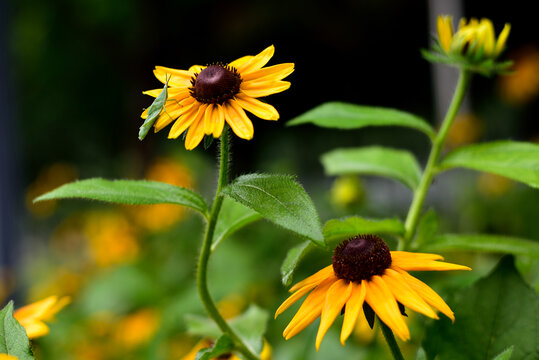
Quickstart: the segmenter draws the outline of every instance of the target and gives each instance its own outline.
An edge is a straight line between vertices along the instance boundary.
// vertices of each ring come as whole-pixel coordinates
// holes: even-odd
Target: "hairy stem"
[[[391,329],[382,321],[378,318],[384,337],[390,349],[394,359],[397,360],[404,360],[404,358],[397,343],[393,333]]]
[[[244,355],[247,359],[254,360],[259,360],[259,357],[248,348],[243,341],[229,325],[220,314],[209,292],[207,280],[207,271],[212,241],[214,234],[216,224],[223,200],[223,196],[220,191],[227,185],[228,181],[229,153],[229,141],[228,126],[225,126],[220,139],[220,162],[218,186],[206,229],[198,262],[197,273],[197,286],[199,295],[204,306],[208,314],[216,323],[223,333],[227,334],[234,342],[236,349]]]
[[[466,90],[471,78],[471,73],[466,70],[461,70],[456,88],[452,100],[445,117],[435,139],[424,171],[419,186],[415,191],[413,200],[408,213],[405,224],[405,234],[403,240],[400,244],[400,250],[407,250],[415,233],[421,211],[429,188],[435,174],[435,170],[439,160],[444,143],[450,128],[456,116],[464,98]]]

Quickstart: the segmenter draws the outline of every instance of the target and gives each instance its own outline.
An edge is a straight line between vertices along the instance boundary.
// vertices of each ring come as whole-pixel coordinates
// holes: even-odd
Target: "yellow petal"
[[[317,285],[327,278],[333,275],[334,275],[333,267],[334,266],[330,265],[326,267],[325,267],[309,277],[297,283],[289,289],[289,292],[294,292],[303,287],[310,284],[315,284]]]
[[[367,288],[366,284],[366,280],[362,280],[360,284],[353,283],[353,287],[351,295],[346,304],[344,317],[340,339],[342,345],[344,346],[346,340],[350,335],[354,329],[356,322],[361,311],[362,310]]]
[[[452,16],[443,16],[439,15],[437,21],[437,29],[439,41],[442,48],[446,53],[449,52],[453,36],[452,20]]]
[[[204,136],[204,116],[206,111],[207,105],[205,104],[200,105],[200,106],[197,114],[187,133],[185,140],[185,147],[187,150],[191,150],[198,146]]]
[[[287,90],[291,84],[290,82],[282,81],[263,81],[261,82],[242,82],[240,86],[240,91],[246,95],[255,98],[267,96]]]
[[[419,260],[444,260],[443,256],[436,254],[422,253],[418,253],[402,251],[390,251],[390,253],[392,260],[397,259],[398,261],[401,260],[410,260],[414,261]]]
[[[334,276],[331,276],[318,285],[307,297],[296,314],[282,333],[286,340],[287,340],[296,335],[313,322],[321,313],[322,308],[325,301],[327,291],[332,284],[338,279]]]
[[[225,118],[225,112],[223,108],[220,104],[217,104],[217,116],[215,117],[216,123],[214,126],[213,130],[213,134],[214,138],[219,138],[221,135],[224,128]]]
[[[392,265],[396,266],[404,270],[409,271],[437,271],[460,270],[472,270],[469,267],[445,262],[426,259],[398,259],[392,259]]]
[[[255,56],[249,55],[248,55],[235,60],[228,64],[228,66],[238,69],[239,66],[247,62],[253,58]]]
[[[510,24],[506,23],[501,33],[500,34],[496,43],[495,55],[498,56],[503,50],[505,46],[506,41],[510,32],[511,26]]]
[[[187,106],[181,107],[177,105],[170,111],[163,112],[156,121],[154,125],[154,131],[157,132],[167,126],[173,121],[181,116],[185,114],[192,109],[194,105],[192,104]]]
[[[251,97],[245,95],[240,93],[235,98],[239,105],[246,110],[258,117],[265,120],[279,120],[279,114],[273,106]]]
[[[489,56],[493,54],[495,46],[495,38],[494,27],[492,23],[489,19],[482,19],[480,23],[477,36],[478,38],[479,46],[483,46],[484,55]]]
[[[317,335],[315,344],[318,352],[322,340],[331,325],[339,314],[349,298],[353,287],[353,283],[340,279],[334,282],[327,292],[325,302],[321,314],[321,320]]]
[[[291,74],[294,70],[294,63],[285,63],[263,68],[261,69],[242,76],[243,81],[256,81],[254,82],[263,81],[274,81],[281,80]]]
[[[377,315],[386,325],[392,329],[395,334],[405,341],[411,337],[407,326],[401,314],[396,301],[393,295],[383,280],[380,276],[375,275],[367,283],[366,301]]]
[[[163,88],[158,88],[160,89],[156,89],[148,90],[143,92],[144,95],[148,95],[153,97],[156,98],[163,90]]]
[[[435,319],[439,318],[429,305],[409,286],[399,273],[391,269],[386,269],[384,274],[382,277],[383,279],[394,296],[399,302],[410,309]]]
[[[224,105],[225,113],[225,120],[230,126],[234,133],[240,138],[249,140],[253,138],[254,130],[253,125],[251,121],[247,116],[244,111],[241,107],[236,101],[232,99]]]
[[[31,319],[40,319],[47,314],[47,313],[54,305],[57,302],[58,298],[57,296],[51,296],[37,302],[27,305],[16,310],[13,315],[19,322]]]
[[[48,334],[50,330],[48,326],[44,323],[40,321],[34,321],[26,322],[22,321],[24,322],[20,322],[21,324],[24,328],[29,339],[33,339],[44,336]]]
[[[71,298],[68,296],[64,296],[57,301],[47,312],[42,318],[42,320],[49,321],[53,319],[54,315],[58,314],[57,313],[71,302]]]
[[[193,103],[193,105],[188,108],[184,114],[180,116],[171,128],[169,133],[168,138],[176,138],[182,134],[193,122],[197,116],[200,105],[197,101],[197,103]]]
[[[237,66],[235,66],[238,71],[242,77],[247,74],[254,71],[258,70],[264,66],[270,60],[274,53],[275,47],[272,45],[267,48],[257,55]]]
[[[314,288],[319,284],[316,283],[312,283],[314,284],[309,284],[301,288],[295,292],[284,301],[276,311],[275,316],[275,318],[283,312]]]
[[[146,119],[148,115],[149,109],[150,108],[146,108],[141,115],[142,120],[143,119]]]
[[[429,304],[444,314],[448,317],[454,322],[455,318],[453,312],[440,296],[433,290],[427,285],[418,279],[409,274],[405,271],[400,269],[394,269],[401,274],[403,278],[411,288]]]
[[[215,124],[214,116],[218,115],[217,114],[214,110],[214,104],[209,104],[205,112],[204,119],[204,132],[207,136],[213,133],[213,129]],[[215,109],[216,111],[216,106]]]
[[[194,75],[194,73],[189,71],[158,66],[155,66],[154,74],[158,80],[165,84],[168,77],[168,82],[169,86],[180,87],[186,87],[191,86],[191,79]]]

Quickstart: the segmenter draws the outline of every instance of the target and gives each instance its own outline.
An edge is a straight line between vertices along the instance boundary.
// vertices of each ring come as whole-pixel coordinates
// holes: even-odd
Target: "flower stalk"
[[[407,250],[414,235],[418,224],[419,218],[427,193],[436,171],[436,167],[438,164],[443,146],[450,128],[459,110],[465,95],[469,83],[471,78],[471,72],[461,68],[458,82],[452,100],[445,117],[435,139],[424,171],[419,185],[414,193],[414,197],[407,216],[405,224],[405,234],[403,239],[400,243],[400,250]]]
[[[207,270],[209,259],[211,252],[211,245],[214,234],[216,224],[223,200],[223,196],[220,191],[228,184],[229,160],[229,140],[228,127],[226,124],[220,139],[220,161],[218,185],[206,229],[198,262],[197,271],[197,289],[202,302],[208,314],[215,322],[223,333],[227,334],[234,342],[236,349],[244,355],[247,359],[254,360],[259,360],[259,357],[250,350],[232,328],[228,324],[219,312],[209,292],[207,280]]]
[[[404,358],[397,343],[393,333],[391,329],[382,321],[378,318],[378,320],[382,330],[382,332],[387,343],[395,360],[404,360]]]

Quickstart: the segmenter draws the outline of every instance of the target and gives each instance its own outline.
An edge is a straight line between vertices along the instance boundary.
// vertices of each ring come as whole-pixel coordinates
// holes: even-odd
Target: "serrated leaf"
[[[440,170],[445,170],[457,167],[461,167],[481,171],[488,172],[507,177],[514,180],[522,182],[534,188],[539,188],[539,145],[531,143],[507,141],[499,141],[494,142],[465,146],[460,148],[448,154],[442,161],[439,166]]]
[[[307,238],[320,245],[324,246],[324,240],[318,215],[311,199],[300,184],[290,176],[265,174],[247,174],[239,177],[224,189],[223,193],[238,202],[257,212],[265,218],[284,228],[295,232]]]
[[[281,267],[281,272],[282,282],[284,286],[288,287],[291,283],[293,279],[293,274],[299,263],[307,253],[311,251],[315,247],[313,243],[309,241],[305,241],[289,250],[285,259]]]
[[[514,348],[514,346],[512,346],[510,347],[493,358],[492,360],[509,360],[511,359]]]
[[[472,287],[462,292],[455,304],[450,304],[455,312],[456,321],[453,325],[450,320],[444,318],[434,322],[426,332],[427,336],[423,344],[429,359],[446,360],[460,359],[477,360],[490,359],[511,346],[515,346],[512,356],[512,360],[531,359],[539,359],[539,339],[537,332],[537,325],[539,321],[539,296],[524,281],[514,266],[513,257],[505,256],[491,274],[475,283]]]
[[[337,242],[359,234],[386,233],[397,235],[402,235],[406,231],[401,221],[395,218],[391,219],[369,219],[358,217],[348,217],[348,218],[328,220],[324,226],[323,231],[328,247],[332,248]]]
[[[287,126],[293,126],[308,123],[312,123],[318,126],[330,128],[347,129],[357,129],[369,126],[402,126],[412,128],[426,133],[429,137],[434,138],[435,134],[431,126],[418,116],[398,110],[387,108],[364,106],[349,103],[339,102],[328,102],[320,105],[293,119],[287,123]]]
[[[212,348],[199,350],[196,356],[195,360],[210,360],[218,357],[222,355],[230,352],[233,350],[234,346],[232,339],[228,335],[224,334],[219,337]]]
[[[25,330],[13,316],[13,301],[10,301],[0,312],[0,354],[6,354],[14,356],[21,360],[33,360],[34,358],[32,350]]]
[[[216,225],[212,243],[212,251],[225,239],[243,227],[263,217],[260,214],[249,208],[229,198],[224,198],[223,202]]]
[[[477,234],[445,234],[436,236],[431,242],[425,244],[418,249],[422,251],[438,252],[451,251],[474,251],[496,253],[505,253],[517,255],[523,255],[539,257],[539,241],[525,239],[513,237],[497,235]]]
[[[166,111],[164,106],[168,96],[168,90],[167,92],[168,85],[168,81],[170,77],[167,77],[165,84],[161,92],[155,99],[149,108],[147,116],[143,124],[139,130],[139,140],[143,140],[146,136],[151,128],[152,127],[162,111]]]
[[[429,242],[434,240],[438,229],[438,220],[436,214],[434,210],[430,209],[423,215],[419,223],[414,241],[416,246],[420,247]]]
[[[145,204],[157,204],[166,203],[186,206],[198,211],[206,217],[207,211],[207,205],[203,198],[198,194],[191,190],[160,182],[143,180],[107,180],[99,178],[93,178],[66,184],[36,198],[33,202],[56,199],[63,199],[74,198],[96,200],[107,202],[136,205]]]
[[[322,155],[321,160],[327,175],[362,174],[375,175],[392,178],[402,183],[412,189],[414,189],[418,186],[421,175],[421,170],[417,161],[409,151],[391,149],[377,146],[369,147],[345,149],[336,149]]]
[[[250,350],[255,354],[260,354],[263,347],[263,336],[265,332],[269,315],[267,311],[255,305],[251,305],[243,314],[229,321],[230,326],[234,329]],[[211,319],[196,315],[186,315],[185,319],[188,332],[194,335],[217,338],[221,335],[221,331]]]

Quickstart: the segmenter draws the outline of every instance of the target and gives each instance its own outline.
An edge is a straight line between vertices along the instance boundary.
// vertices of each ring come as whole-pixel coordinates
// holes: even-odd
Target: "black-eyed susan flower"
[[[496,63],[495,61],[503,51],[511,28],[507,22],[497,38],[495,32],[493,24],[489,19],[484,18],[480,20],[473,18],[468,21],[463,18],[460,20],[458,28],[455,33],[453,29],[452,17],[440,15],[437,20],[437,43],[433,49],[434,53],[422,52],[428,60],[450,64],[486,74],[505,71],[512,64],[508,62]]]
[[[270,46],[255,56],[245,56],[227,64],[215,63],[205,66],[195,65],[186,70],[181,70],[157,66],[154,71],[155,76],[164,84],[168,83],[168,96],[164,107],[154,125],[155,133],[174,122],[169,133],[169,138],[177,138],[187,130],[184,147],[189,150],[194,149],[201,141],[205,135],[211,135],[215,138],[220,137],[226,122],[238,137],[249,140],[253,137],[254,130],[252,122],[246,114],[245,110],[264,120],[279,120],[279,114],[274,107],[258,99],[266,96],[284,91],[290,87],[290,82],[281,81],[294,71],[294,63],[287,63],[264,67],[274,54],[274,47]],[[143,93],[157,98],[163,89],[155,89]],[[140,117],[146,118],[148,114],[147,109]]]
[[[358,317],[366,302],[380,319],[398,336],[405,341],[411,337],[399,307],[403,306],[438,320],[436,309],[454,321],[453,312],[438,294],[423,282],[409,274],[408,271],[425,271],[470,270],[469,267],[438,261],[443,259],[441,255],[395,251],[391,251],[382,239],[374,235],[360,235],[343,242],[336,248],[332,259],[333,263],[304,280],[294,285],[289,291],[294,293],[276,310],[276,317],[305,295],[309,294],[293,318],[285,329],[283,335],[287,340],[299,333],[320,316],[321,320],[316,339],[316,348],[318,349],[325,334],[338,315],[344,311],[344,316],[340,340],[343,345],[354,329]]]
[[[52,321],[57,313],[70,302],[70,297],[65,297],[59,298],[56,296],[51,296],[47,298],[20,308],[15,311],[13,316],[24,328],[29,339],[31,339],[43,336],[49,333],[49,328],[45,323],[45,321]]]

